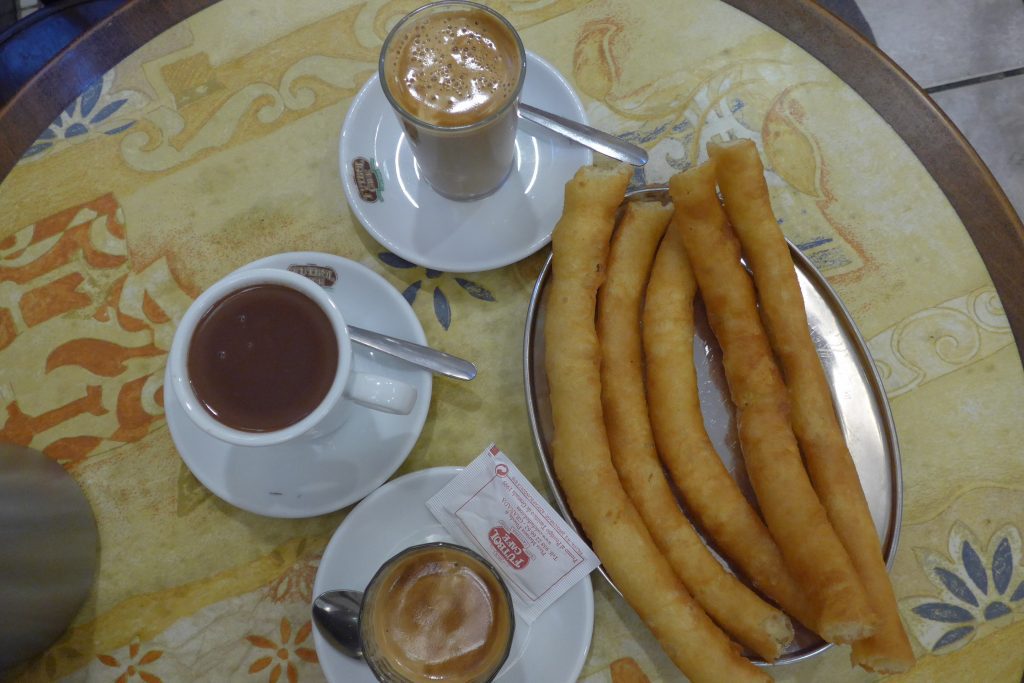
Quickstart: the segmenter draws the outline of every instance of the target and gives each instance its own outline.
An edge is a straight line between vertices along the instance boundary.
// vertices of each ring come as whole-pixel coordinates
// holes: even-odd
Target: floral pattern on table
[[[494,295],[485,287],[472,280],[458,276],[446,278],[442,271],[428,268],[423,268],[429,290],[430,282],[437,280],[440,284],[433,284],[432,299],[434,316],[439,325],[447,331],[452,323],[452,307],[449,295],[445,294],[443,287],[444,280],[452,280],[472,297],[478,300],[492,303],[496,301]],[[402,258],[390,252],[383,252],[377,255],[381,262],[393,268],[404,270],[417,270],[421,267]],[[418,295],[424,284],[424,279],[416,279],[403,290],[402,294],[411,306],[415,304]]]
[[[52,680],[73,674],[91,680],[114,680],[123,675],[127,681],[160,679],[164,683],[183,681],[317,681],[323,681],[311,635],[310,601],[304,592],[270,590],[286,575],[305,574],[310,566],[316,567],[327,538],[315,537],[289,542],[258,558],[226,572],[135,599],[89,622],[72,627],[43,657],[22,673],[22,679],[36,681]]]
[[[1024,565],[1020,530],[1012,525],[1006,525],[995,532],[983,547],[971,530],[958,522],[950,531],[947,554],[916,548],[919,562],[938,592],[937,596],[909,598],[903,602],[911,632],[930,651],[937,652],[957,649],[970,641],[985,623],[1020,619],[1024,614]]]
[[[128,659],[123,662],[111,655],[105,654],[97,655],[97,660],[109,667],[122,672],[117,678],[115,683],[126,683],[137,677],[146,683],[163,683],[163,679],[150,671],[142,668],[154,663],[162,657],[164,651],[157,649],[142,650],[140,640],[136,637],[131,642],[128,649]]]
[[[145,94],[132,90],[111,91],[116,75],[116,70],[111,70],[88,87],[83,94],[74,100],[65,109],[45,130],[22,157],[28,160],[59,151],[69,145],[82,143],[98,135],[116,136],[135,125],[137,112],[148,103]]]
[[[291,621],[284,617],[279,624],[279,638],[275,639],[253,634],[246,636],[246,640],[257,648],[271,651],[253,662],[248,669],[249,673],[255,674],[268,669],[267,683],[277,683],[283,671],[289,683],[296,683],[299,679],[298,670],[293,662],[289,660],[291,654],[303,661],[315,664],[319,661],[315,650],[311,648],[312,642],[306,642],[310,635],[313,622],[307,621],[295,632],[293,641]]]
[[[981,485],[970,488],[947,502],[946,507],[930,518],[905,525],[899,545],[907,551],[899,553],[894,571],[904,576],[904,590],[898,601],[909,634],[921,656],[945,657],[955,652],[971,648],[980,639],[1024,620],[1024,547],[1020,530],[1024,527],[1024,487]],[[982,670],[987,664],[979,663],[979,680],[985,680]]]

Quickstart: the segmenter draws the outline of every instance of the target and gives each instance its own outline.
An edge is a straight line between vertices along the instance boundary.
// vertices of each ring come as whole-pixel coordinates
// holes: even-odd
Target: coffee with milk
[[[514,97],[521,66],[515,38],[500,21],[488,13],[477,9],[468,9],[428,15],[412,23],[390,44],[386,56],[389,89],[403,109],[422,121],[443,128],[466,126],[480,122],[499,111]]]
[[[481,557],[459,546],[437,543],[412,548],[398,555],[381,568],[364,595],[360,632],[365,657],[380,680],[402,682],[484,683],[491,680],[500,669],[508,654],[514,630],[514,616],[508,592],[498,575]]]
[[[441,2],[420,8],[399,22],[385,41],[380,62],[380,76],[384,91],[398,115],[424,178],[437,192],[449,198],[462,200],[480,198],[498,189],[510,173],[514,159],[517,122],[516,105],[525,76],[525,53],[518,35],[503,17],[483,6],[467,2]]]

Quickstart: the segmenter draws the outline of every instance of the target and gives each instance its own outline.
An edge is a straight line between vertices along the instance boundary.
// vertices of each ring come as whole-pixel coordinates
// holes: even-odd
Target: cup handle
[[[417,391],[413,386],[401,381],[369,373],[352,373],[350,380],[344,392],[347,397],[358,404],[375,410],[398,415],[406,415],[410,413],[415,403],[417,396]]]

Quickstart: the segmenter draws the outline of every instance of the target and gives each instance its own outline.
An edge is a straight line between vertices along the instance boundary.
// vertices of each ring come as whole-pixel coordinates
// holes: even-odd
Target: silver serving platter
[[[903,495],[899,451],[895,429],[883,386],[867,347],[847,309],[825,279],[793,243],[789,244],[804,300],[812,336],[830,384],[840,423],[854,460],[882,545],[889,570],[895,557],[900,527]],[[571,513],[554,472],[550,446],[553,432],[545,364],[544,324],[551,267],[550,255],[538,278],[527,314],[524,344],[524,368],[527,406],[536,448],[553,497],[563,516],[585,537]],[[756,500],[745,471],[736,430],[734,414],[721,361],[721,351],[711,331],[698,298],[695,314],[696,331],[693,348],[701,403],[707,432],[728,470],[732,473],[749,500],[756,506]],[[775,664],[793,663],[818,654],[830,646],[798,623],[795,641]],[[649,200],[668,201],[667,187],[654,186],[627,192],[626,201]],[[600,572],[615,587],[602,566]],[[730,564],[715,552],[726,567]],[[757,663],[757,656],[747,653]]]

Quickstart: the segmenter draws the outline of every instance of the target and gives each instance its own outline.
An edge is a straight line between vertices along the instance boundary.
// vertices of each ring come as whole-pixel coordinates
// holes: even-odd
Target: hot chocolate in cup
[[[364,594],[359,620],[359,627],[364,657],[377,678],[386,683],[486,683],[497,675],[508,656],[512,643],[515,621],[511,597],[500,575],[484,558],[464,547],[446,543],[431,543],[408,548],[386,562],[372,579]]]
[[[408,414],[416,401],[416,389],[400,380],[353,371],[351,343],[344,318],[331,297],[317,284],[303,276],[273,267],[236,271],[211,286],[192,303],[177,327],[169,355],[169,375],[174,394],[192,422],[217,439],[241,446],[268,446],[299,439],[315,439],[334,431],[346,421],[354,404],[394,414]]]
[[[383,43],[378,71],[385,95],[398,116],[424,178],[437,193],[452,199],[465,200],[483,197],[497,190],[509,175],[514,161],[518,101],[525,78],[525,50],[516,31],[503,16],[480,4],[459,0],[446,0],[421,7],[400,20]]]

